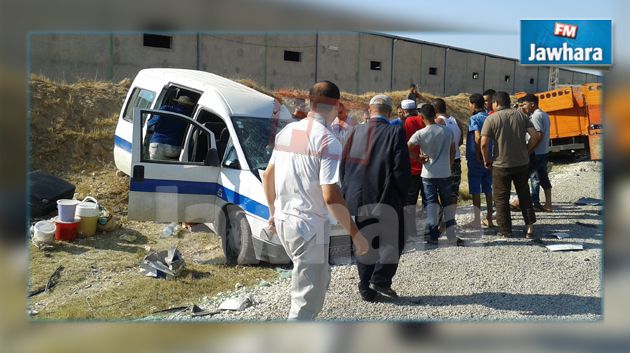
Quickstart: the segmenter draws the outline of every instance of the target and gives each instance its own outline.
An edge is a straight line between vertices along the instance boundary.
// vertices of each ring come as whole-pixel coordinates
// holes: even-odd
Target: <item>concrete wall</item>
[[[377,92],[387,91],[391,89],[391,84],[392,72],[391,68],[392,64],[392,46],[393,40],[386,37],[363,33],[359,33],[359,65],[358,92],[362,93],[374,91]],[[376,61],[381,63],[380,70],[370,70],[371,61]]]
[[[143,34],[113,34],[113,80],[118,81],[124,78],[133,78],[139,70],[152,67],[197,69],[197,37],[195,34],[187,35],[172,35],[172,49],[149,47],[143,46]]]
[[[586,73],[574,72],[573,77],[573,84],[583,84],[587,82],[587,75]]]
[[[483,93],[484,69],[484,55],[472,53],[451,49],[446,50],[446,60],[445,95],[455,95],[461,93]],[[472,77],[475,72],[477,78]]]
[[[30,38],[30,68],[32,73],[44,75],[54,80],[72,82],[82,79],[112,80],[112,38],[109,34],[97,35],[41,34],[33,34]]]
[[[515,61],[511,60],[486,56],[485,71],[485,77],[484,86],[486,90],[491,88],[497,91],[504,91],[510,94],[514,94],[515,66]],[[506,76],[510,77],[506,82]]]
[[[444,91],[445,65],[445,55],[446,51],[445,48],[436,46],[423,44],[422,46],[421,63],[421,76],[418,82],[418,91],[431,93],[437,95],[443,95]],[[431,67],[437,68],[436,75],[430,75],[429,71]]]
[[[325,80],[329,80],[337,84],[341,90],[354,93],[358,93],[359,83],[358,79],[359,55],[359,34],[350,32],[336,34],[324,33],[320,33],[318,37],[317,72],[317,81]]]
[[[514,84],[514,88],[515,92],[523,92],[532,93],[537,92],[538,82],[538,67],[530,66],[523,66],[516,63],[516,71]]]
[[[547,90],[548,88],[549,72],[550,71],[549,67],[544,66],[540,66],[539,68],[538,66],[537,92],[542,92]]]
[[[327,79],[337,83],[342,90],[357,93],[372,91],[406,90],[411,82],[418,84],[419,90],[439,95],[478,92],[491,88],[512,93],[516,91],[547,91],[549,67],[515,67],[516,60],[501,58],[444,47],[366,33],[343,32],[339,33],[283,34],[257,34],[253,35],[198,33],[172,35],[172,48],[144,47],[143,33],[123,34],[35,34],[30,37],[30,72],[46,75],[52,79],[72,82],[81,79],[118,80],[134,77],[140,69],[151,67],[173,67],[205,70],[231,78],[248,78],[271,89],[286,88],[307,89],[314,81]],[[602,77],[560,69],[560,84],[580,84],[586,82],[601,82]],[[284,61],[284,50],[301,52],[300,62]],[[380,70],[370,70],[370,61],[381,62]],[[430,67],[436,67],[436,75],[429,75]],[[472,72],[479,72],[479,79],[473,79]],[[535,78],[534,84],[529,83],[529,78]],[[510,76],[509,82],[505,82],[505,76]]]
[[[315,72],[316,34],[297,35],[283,34],[275,34],[273,35],[267,35],[266,66],[266,75],[267,79],[265,85],[271,89],[288,88],[309,88],[315,81]],[[301,52],[301,62],[284,61],[284,50]]]
[[[410,84],[419,82],[422,75],[421,66],[421,61],[422,45],[417,43],[401,40],[394,40],[394,60],[393,83],[393,90],[406,90],[409,88]]]
[[[266,82],[265,57],[266,50],[265,45],[266,36],[262,35],[235,35],[227,34],[223,35],[205,34],[200,34],[199,39],[199,66],[200,70],[211,72],[216,74],[234,79],[250,79],[264,86]]]
[[[566,70],[564,69],[560,69],[559,72],[559,77],[558,84],[566,84],[570,85],[573,84],[573,71]]]

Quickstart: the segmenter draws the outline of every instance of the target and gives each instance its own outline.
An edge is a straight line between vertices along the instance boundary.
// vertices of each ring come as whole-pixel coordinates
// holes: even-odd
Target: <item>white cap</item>
[[[392,107],[392,103],[391,98],[386,95],[380,94],[378,94],[371,98],[369,105],[375,105],[380,104],[387,105],[391,108]]]
[[[401,101],[401,108],[405,110],[412,110],[416,109],[416,104],[414,100],[406,99]]]

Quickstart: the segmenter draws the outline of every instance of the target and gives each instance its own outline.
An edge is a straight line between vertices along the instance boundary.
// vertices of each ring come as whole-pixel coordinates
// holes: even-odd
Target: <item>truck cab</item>
[[[269,210],[262,187],[261,176],[270,158],[277,132],[294,119],[289,111],[274,98],[226,78],[202,71],[175,69],[146,69],[140,71],[133,81],[121,110],[115,134],[114,159],[117,168],[130,176],[128,219],[149,221],[204,223],[220,236],[227,262],[233,264],[254,264],[260,261],[272,263],[287,263],[291,261],[276,237],[268,237],[264,230],[268,222]],[[167,158],[156,158],[152,153],[152,136],[158,132],[150,124],[157,119],[170,122],[181,130],[181,143],[175,154]],[[185,114],[172,108],[184,99],[189,103]]]

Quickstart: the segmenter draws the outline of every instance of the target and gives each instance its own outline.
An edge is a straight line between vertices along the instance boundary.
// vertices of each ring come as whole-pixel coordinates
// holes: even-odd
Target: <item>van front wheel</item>
[[[226,211],[227,216],[226,219],[225,238],[223,242],[223,248],[226,259],[226,263],[230,265],[253,265],[259,262],[255,256],[252,239],[252,232],[243,210],[237,207],[228,207]]]

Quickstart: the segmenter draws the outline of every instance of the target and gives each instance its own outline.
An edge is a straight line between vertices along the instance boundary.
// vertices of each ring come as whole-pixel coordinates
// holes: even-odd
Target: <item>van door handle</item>
[[[144,179],[144,166],[140,165],[135,165],[133,168],[132,178],[137,181],[143,181]]]

